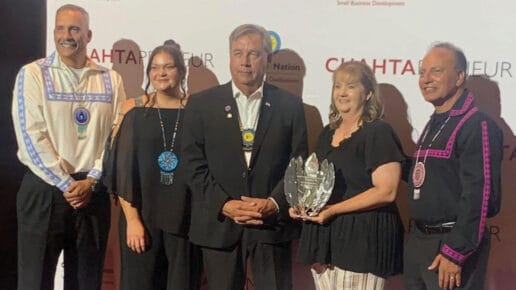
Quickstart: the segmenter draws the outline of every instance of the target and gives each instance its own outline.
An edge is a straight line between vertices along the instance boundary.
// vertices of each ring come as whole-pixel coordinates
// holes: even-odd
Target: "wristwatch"
[[[94,178],[90,176],[88,176],[87,179],[91,184],[91,188],[92,192],[95,192],[97,188],[97,186],[99,182],[99,180]]]

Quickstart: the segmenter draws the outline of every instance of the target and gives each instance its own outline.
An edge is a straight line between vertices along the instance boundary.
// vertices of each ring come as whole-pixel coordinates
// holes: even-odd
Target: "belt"
[[[413,221],[413,224],[423,233],[428,235],[431,234],[437,234],[448,233],[453,229],[455,225],[455,221],[442,223],[434,224],[427,224],[423,222]]]

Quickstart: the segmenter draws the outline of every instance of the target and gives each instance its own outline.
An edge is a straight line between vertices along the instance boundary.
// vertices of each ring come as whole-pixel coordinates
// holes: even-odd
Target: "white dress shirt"
[[[263,84],[254,92],[251,95],[247,96],[237,88],[233,81],[232,83],[232,88],[233,96],[236,102],[239,114],[239,123],[241,131],[248,129],[252,129],[255,133],[256,131],[259,118],[261,101],[263,96]],[[247,166],[249,166],[252,152],[246,151],[244,153]]]

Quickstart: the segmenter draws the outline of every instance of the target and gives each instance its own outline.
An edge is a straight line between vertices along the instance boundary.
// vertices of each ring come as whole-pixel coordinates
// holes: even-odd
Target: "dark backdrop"
[[[12,125],[11,113],[12,91],[17,72],[22,65],[44,56],[46,39],[46,0],[0,0],[0,289],[16,289],[16,234],[17,230],[16,221],[16,194],[25,170],[16,157],[17,146]]]

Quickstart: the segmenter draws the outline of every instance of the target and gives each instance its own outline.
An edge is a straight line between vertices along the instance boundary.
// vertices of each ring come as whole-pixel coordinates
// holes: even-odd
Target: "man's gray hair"
[[[264,51],[268,54],[272,54],[272,42],[269,34],[266,29],[261,26],[253,24],[243,24],[234,29],[230,35],[229,40],[230,50],[234,41],[238,39],[241,36],[249,34],[259,34],[262,38],[262,46]]]
[[[464,71],[464,72],[467,77],[467,60],[465,55],[463,51],[455,45],[449,42],[438,42],[434,44],[433,44],[430,49],[438,48],[442,48],[447,49],[453,52],[454,53],[455,61],[455,69],[459,71]]]
[[[88,24],[89,26],[89,14],[84,8],[77,5],[71,4],[65,4],[57,9],[56,14],[56,15],[63,11],[68,11],[68,10],[80,12],[84,17],[85,15]]]

